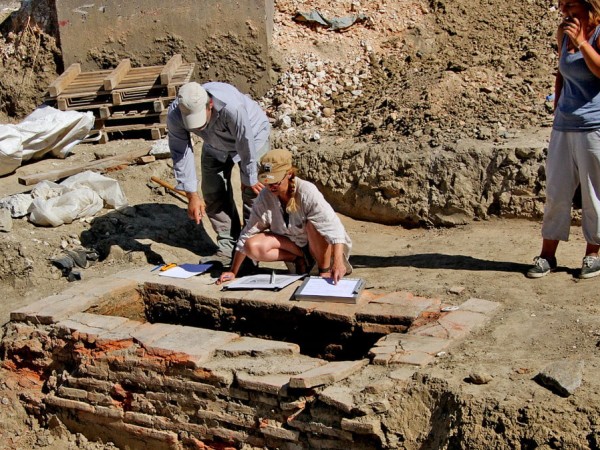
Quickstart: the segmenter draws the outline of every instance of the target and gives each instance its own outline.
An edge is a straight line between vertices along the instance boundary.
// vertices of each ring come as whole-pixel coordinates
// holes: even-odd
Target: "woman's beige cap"
[[[292,155],[288,150],[280,149],[272,150],[266,153],[261,159],[259,169],[258,180],[263,184],[270,184],[277,183],[283,180],[288,171],[292,168]]]

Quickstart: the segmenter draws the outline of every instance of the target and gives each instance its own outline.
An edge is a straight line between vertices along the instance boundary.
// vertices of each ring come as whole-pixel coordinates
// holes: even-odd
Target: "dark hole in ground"
[[[112,299],[105,300],[86,312],[125,317],[134,320],[190,326],[237,333],[240,335],[299,344],[302,354],[331,361],[342,360],[354,360],[366,358],[369,350],[384,333],[365,332],[360,325],[346,317],[311,313],[303,308],[286,308],[273,304],[242,302],[225,306],[211,299],[206,298],[162,285],[146,285],[140,290]]]

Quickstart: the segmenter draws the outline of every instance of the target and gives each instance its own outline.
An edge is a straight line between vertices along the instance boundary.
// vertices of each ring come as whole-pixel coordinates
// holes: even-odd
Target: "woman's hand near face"
[[[561,25],[563,31],[569,38],[575,47],[578,47],[582,42],[586,41],[583,29],[579,20],[577,17],[566,17]]]

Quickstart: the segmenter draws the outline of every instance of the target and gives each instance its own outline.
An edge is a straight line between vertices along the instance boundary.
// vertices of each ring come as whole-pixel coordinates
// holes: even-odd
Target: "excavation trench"
[[[379,449],[396,448],[393,435],[409,432],[390,429],[416,413],[425,417],[446,406],[445,396],[406,388],[408,382],[422,385],[426,379],[417,382],[419,368],[435,361],[435,356],[474,327],[485,322],[497,304],[474,298],[462,304],[462,311],[440,313],[440,300],[416,297],[404,291],[378,296],[365,292],[357,304],[293,301],[294,285],[277,292],[224,292],[199,278],[175,282],[141,269],[98,283],[84,283],[11,313],[0,349],[8,367],[16,373],[36,373],[43,384],[41,400],[30,403],[29,410],[46,421],[54,414],[72,431],[125,448],[197,448],[197,441],[241,448],[333,448]],[[448,423],[423,421],[421,433],[430,434],[429,426],[437,428],[431,449],[447,438]],[[453,329],[457,333],[443,337],[435,335]]]
[[[146,283],[137,290],[110,297],[95,305],[85,312],[97,314],[124,317],[142,322],[159,323],[188,326],[235,333],[239,335],[298,344],[302,354],[331,361],[357,360],[367,358],[369,350],[386,333],[370,331],[362,324],[357,322],[354,317],[347,315],[319,313],[291,302],[284,306],[273,303],[228,301],[224,298],[220,301],[185,290],[178,289],[164,285]],[[396,323],[391,329],[395,331],[405,331],[411,323],[408,319],[401,323]]]

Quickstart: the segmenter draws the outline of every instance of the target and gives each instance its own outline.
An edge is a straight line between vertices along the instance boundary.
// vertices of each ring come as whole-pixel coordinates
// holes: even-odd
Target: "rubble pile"
[[[275,126],[290,133],[316,125],[322,130],[332,131],[335,126],[333,100],[338,100],[345,96],[349,98],[341,103],[349,107],[352,97],[359,97],[362,93],[362,81],[370,76],[369,61],[368,53],[370,48],[365,45],[365,54],[354,58],[346,64],[339,62],[324,60],[313,54],[302,55],[300,59],[296,57],[288,59],[289,69],[282,73],[277,85],[268,94],[263,100],[263,106],[275,121]]]

